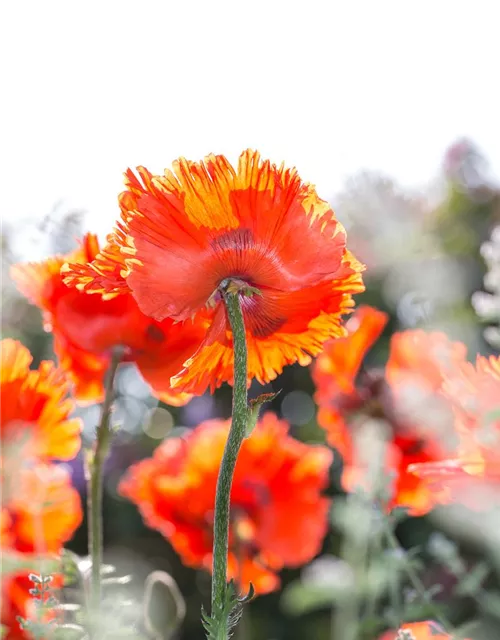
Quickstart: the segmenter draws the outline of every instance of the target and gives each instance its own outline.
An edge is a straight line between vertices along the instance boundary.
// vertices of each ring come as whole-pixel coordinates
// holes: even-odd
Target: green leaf
[[[65,586],[73,585],[78,583],[81,577],[81,574],[79,566],[80,558],[77,554],[66,549],[63,549],[62,554],[62,563],[61,570],[63,574]]]
[[[259,417],[259,413],[261,408],[264,404],[273,400],[278,396],[281,391],[280,389],[278,392],[267,393],[259,395],[258,397],[249,401],[248,414],[247,424],[246,431],[246,437],[249,437],[253,431],[257,423]]]

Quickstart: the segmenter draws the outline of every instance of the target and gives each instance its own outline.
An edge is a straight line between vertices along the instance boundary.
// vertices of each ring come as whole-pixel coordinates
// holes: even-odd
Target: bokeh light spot
[[[144,432],[150,437],[154,439],[163,439],[170,433],[174,425],[174,419],[171,413],[166,409],[161,407],[157,407],[149,411],[144,422],[143,427]]]
[[[309,394],[300,390],[289,392],[284,398],[281,405],[281,411],[284,418],[292,425],[305,425],[313,418],[315,410],[314,402]]]

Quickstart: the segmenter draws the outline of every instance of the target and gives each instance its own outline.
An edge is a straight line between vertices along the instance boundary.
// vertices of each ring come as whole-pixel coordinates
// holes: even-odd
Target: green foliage
[[[226,587],[224,605],[220,608],[212,612],[211,616],[207,615],[202,606],[202,622],[207,635],[206,636],[207,640],[229,640],[232,636],[241,618],[243,611],[243,605],[254,597],[254,590],[251,584],[249,592],[246,596],[238,596],[232,580]]]
[[[51,583],[54,578],[50,575],[30,573],[28,578],[35,586],[28,591],[33,597],[33,601],[36,607],[36,618],[33,620],[28,620],[20,616],[17,617],[20,627],[31,635],[36,640],[42,640],[53,635],[56,622],[54,619],[47,619],[45,615],[55,610],[54,609],[58,604],[58,602],[52,593]]]
[[[259,413],[262,406],[266,403],[272,401],[279,395],[280,391],[279,392],[260,394],[257,398],[249,400],[247,427],[246,428],[246,437],[249,437],[253,431],[256,425],[259,418]]]

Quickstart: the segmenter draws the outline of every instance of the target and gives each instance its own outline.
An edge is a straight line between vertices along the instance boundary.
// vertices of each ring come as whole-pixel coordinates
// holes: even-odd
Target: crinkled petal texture
[[[230,552],[228,566],[228,578],[238,578],[244,591],[251,581],[258,594],[275,590],[280,583],[276,573],[284,566],[298,566],[310,560],[318,552],[327,529],[328,500],[320,495],[328,482],[328,470],[333,456],[326,447],[306,445],[288,436],[288,425],[269,412],[262,417],[250,438],[243,443],[236,467],[231,496]],[[187,565],[212,570],[213,514],[217,476],[229,428],[229,421],[214,420],[203,423],[184,438],[169,438],[156,450],[154,456],[131,467],[120,485],[120,492],[138,505],[146,523],[159,531],[168,539]]]
[[[411,640],[453,640],[453,637],[447,633],[441,625],[433,621],[420,621],[422,622],[404,623],[397,629],[387,631],[379,637],[379,640],[399,640],[399,638]],[[402,632],[406,632],[405,636]]]
[[[246,151],[240,156],[237,168],[233,168],[224,156],[209,155],[201,164],[180,159],[162,176],[156,176],[139,166],[137,176],[129,170],[126,175],[127,190],[120,196],[122,218],[104,254],[85,269],[67,268],[66,282],[86,290],[114,295],[130,290],[144,313],[160,322],[168,317],[180,322],[197,315],[210,302],[214,308],[210,329],[204,342],[174,381],[176,388],[199,394],[209,387],[213,389],[226,381],[232,382],[232,336],[222,301],[216,293],[222,281],[233,278],[259,290],[260,294],[242,298],[249,352],[249,378],[264,382],[274,379],[287,364],[298,362],[305,365],[320,352],[325,340],[345,334],[339,320],[353,307],[352,295],[363,290],[361,275],[363,267],[347,249],[345,232],[327,203],[319,199],[313,187],[302,182],[294,169],[286,169],[262,160],[257,152]]]
[[[0,390],[1,398],[0,417],[1,439],[5,466],[9,462],[18,467],[20,458],[35,458],[39,460],[48,460],[52,459],[69,460],[75,457],[81,446],[80,435],[82,425],[80,419],[69,418],[75,404],[68,396],[70,384],[64,373],[49,361],[42,362],[37,370],[29,370],[32,358],[27,348],[17,341],[6,339],[1,342],[1,369]]]
[[[178,372],[184,363],[200,345],[206,333],[207,317],[200,317],[196,323],[190,320],[176,326],[171,318],[158,322],[144,315],[131,295],[91,296],[83,290],[65,285],[60,270],[68,260],[75,269],[83,269],[90,261],[110,260],[111,251],[106,246],[102,255],[99,251],[99,243],[94,235],[86,234],[80,248],[68,255],[51,258],[44,262],[17,265],[12,268],[12,276],[21,292],[43,311],[46,329],[52,331],[54,336],[54,348],[62,367],[68,374],[74,384],[74,394],[79,403],[90,403],[102,401],[104,393],[104,379],[110,363],[112,349],[119,347],[124,350],[123,361],[135,362],[147,382],[152,386],[157,397],[173,405],[185,404],[191,396],[181,391],[173,390],[169,379]],[[111,273],[119,276],[120,268],[116,265]]]
[[[9,491],[9,487],[4,484],[2,488],[2,528],[1,549],[3,554],[22,554],[23,561],[33,560],[31,571],[37,573],[39,564],[37,558],[39,554],[59,554],[64,543],[69,540],[82,521],[82,510],[79,494],[71,485],[69,474],[61,467],[39,464],[28,469],[22,469],[15,487],[15,491]],[[30,569],[2,575],[2,594],[1,623],[7,627],[6,639],[18,640],[29,637],[19,626],[17,615],[29,620],[37,614],[29,590],[33,585],[29,579]],[[55,574],[51,583],[52,589],[62,586],[63,579],[61,575]]]

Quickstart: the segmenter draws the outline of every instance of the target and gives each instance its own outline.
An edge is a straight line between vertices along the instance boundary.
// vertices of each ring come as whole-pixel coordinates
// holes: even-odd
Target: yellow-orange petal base
[[[298,566],[312,559],[319,551],[328,526],[327,516],[329,500],[320,494],[328,482],[328,470],[333,456],[326,447],[303,444],[288,435],[288,425],[268,412],[260,420],[250,438],[244,441],[237,462],[231,495],[230,551],[228,565],[228,579],[234,578],[244,592],[252,582],[257,593],[266,593],[279,587],[277,572],[285,566]],[[229,421],[213,420],[201,424],[184,438],[167,439],[155,452],[154,456],[131,467],[119,488],[121,494],[137,504],[146,523],[161,532],[171,543],[186,565],[212,570],[213,515],[217,476],[229,428]]]
[[[104,395],[104,379],[109,366],[113,349],[120,348],[123,352],[122,361],[135,363],[146,381],[150,384],[158,398],[172,405],[183,405],[190,399],[190,395],[171,388],[170,378],[180,370],[184,361],[199,347],[206,333],[207,319],[200,317],[197,323],[190,320],[178,325],[170,319],[158,322],[144,315],[131,295],[94,296],[76,288],[65,285],[60,270],[66,262],[70,261],[75,269],[83,268],[94,259],[99,263],[101,254],[97,237],[87,233],[78,249],[68,255],[52,257],[43,262],[14,265],[11,270],[11,274],[19,289],[28,299],[42,310],[46,329],[53,332],[54,349],[62,367],[68,374],[74,385],[74,397],[81,403],[101,402]],[[106,258],[109,262],[109,251],[105,248]],[[114,271],[119,272],[120,268],[116,266]]]
[[[353,308],[352,295],[363,291],[361,274],[363,267],[346,248],[346,234],[329,205],[318,197],[313,187],[301,181],[296,170],[274,165],[253,151],[244,151],[235,169],[224,156],[210,155],[201,163],[179,159],[161,176],[152,174],[143,167],[138,168],[138,176],[129,170],[126,174],[126,191],[119,196],[122,216],[105,252],[86,268],[65,267],[66,282],[87,291],[115,295],[130,291],[145,314],[160,322],[169,317],[179,322],[197,316],[208,304],[211,310],[209,330],[203,343],[172,382],[180,390],[201,395],[208,386],[212,390],[233,376],[232,336],[218,288],[224,280],[233,278],[259,290],[259,294],[242,298],[248,345],[249,378],[264,383],[274,379],[286,365],[298,362],[305,365],[320,352],[325,341],[345,334],[340,319]]]

